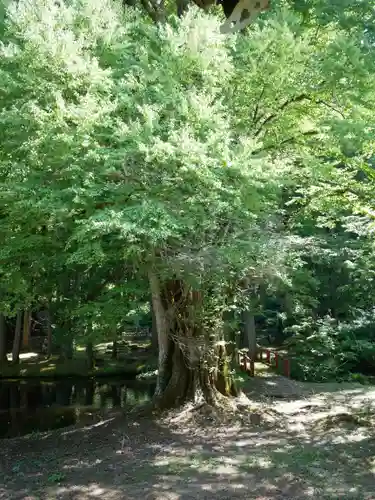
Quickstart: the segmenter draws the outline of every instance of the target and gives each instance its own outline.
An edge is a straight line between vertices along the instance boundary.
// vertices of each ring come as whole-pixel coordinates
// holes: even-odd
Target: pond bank
[[[12,380],[3,380],[0,386],[0,438],[8,438],[47,431],[77,424],[93,418],[99,413],[120,409],[124,412],[137,405],[150,401],[153,396],[155,385],[153,381],[127,380],[123,377],[89,378],[79,378],[36,379],[36,378]]]
[[[94,353],[95,359],[94,366],[90,366],[84,347],[77,347],[71,359],[62,358],[58,355],[48,356],[35,352],[22,352],[18,363],[12,363],[10,353],[7,363],[0,363],[0,379],[8,378],[37,378],[82,377],[88,378],[93,377],[111,377],[122,376],[126,378],[134,378],[138,375],[155,369],[157,365],[155,354],[152,350],[149,342],[132,340],[124,342],[119,342],[117,357],[112,358],[112,342],[94,345]]]
[[[139,374],[149,370],[152,365],[152,360],[144,357],[134,360],[117,360],[105,359],[101,360],[92,368],[89,367],[87,360],[81,357],[76,359],[66,360],[60,360],[57,356],[49,358],[38,356],[38,357],[22,360],[17,364],[8,363],[0,366],[0,379],[8,378],[46,378],[69,377],[95,377],[118,376],[135,377]]]

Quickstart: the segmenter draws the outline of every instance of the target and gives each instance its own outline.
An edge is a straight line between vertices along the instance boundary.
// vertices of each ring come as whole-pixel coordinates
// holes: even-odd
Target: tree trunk
[[[31,312],[29,309],[25,309],[24,313],[23,324],[22,345],[22,349],[27,349],[29,346],[30,337],[31,317]]]
[[[153,304],[152,299],[151,297],[151,306],[152,322],[151,339],[151,343],[152,351],[156,353],[158,350],[158,334]]]
[[[249,351],[249,356],[252,361],[255,361],[257,353],[256,331],[255,322],[255,318],[249,306],[243,311],[242,316],[244,327],[244,334],[246,346]],[[245,290],[245,294],[250,295],[251,291],[250,286],[250,281],[247,277],[244,281]]]
[[[249,358],[255,361],[257,353],[256,330],[255,324],[255,320],[254,316],[250,310],[246,310],[242,313],[244,326],[245,340],[246,346],[249,351]]]
[[[112,348],[112,352],[111,356],[113,360],[117,359],[118,353],[118,347],[117,340],[114,340],[113,343]]]
[[[22,327],[22,320],[23,314],[22,310],[21,310],[17,312],[16,323],[12,353],[12,362],[15,363],[19,363],[19,358],[21,345]]]
[[[88,364],[88,366],[90,370],[94,368],[94,354],[93,343],[90,341],[88,341],[86,347],[86,352]]]
[[[85,395],[85,405],[88,406],[93,406],[94,402],[95,390],[95,383],[93,379],[89,379],[86,384]]]
[[[157,383],[155,391],[155,397],[161,397],[168,384],[170,376],[170,366],[171,359],[169,331],[166,312],[163,306],[161,295],[160,285],[158,277],[154,274],[150,273],[149,278],[152,297],[152,303],[155,319],[158,337],[158,344],[159,348],[158,359],[158,372]]]
[[[178,17],[182,17],[184,15],[188,8],[189,2],[189,0],[176,0],[177,12]]]
[[[47,356],[49,359],[52,355],[52,344],[53,342],[52,329],[51,314],[49,308],[46,311],[46,319],[47,339]]]
[[[189,401],[196,402],[202,399],[212,405],[219,403],[222,397],[236,395],[236,389],[227,357],[225,342],[202,344],[202,337],[199,333],[199,329],[191,316],[194,307],[198,307],[199,294],[192,292],[187,293],[183,283],[178,280],[171,280],[162,287],[156,274],[150,274],[149,278],[158,337],[159,351],[158,376],[154,399],[156,406],[160,408],[169,408],[181,405]]]
[[[0,313],[0,365],[7,362],[7,333],[5,317],[3,313]]]

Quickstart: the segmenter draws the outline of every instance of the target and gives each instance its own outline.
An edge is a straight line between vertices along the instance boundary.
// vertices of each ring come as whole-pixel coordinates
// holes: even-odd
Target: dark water
[[[45,381],[37,380],[0,380],[0,438],[12,437],[59,428],[74,424],[93,414],[99,410],[117,408],[128,408],[150,400],[154,390],[154,384],[132,380],[128,381],[115,379],[66,379],[62,380]]]

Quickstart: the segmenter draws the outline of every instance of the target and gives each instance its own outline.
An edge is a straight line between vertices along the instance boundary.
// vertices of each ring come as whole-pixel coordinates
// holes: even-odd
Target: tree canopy
[[[145,11],[108,0],[56,2],[51,0],[21,1],[7,4],[0,31],[0,217],[1,259],[0,310],[9,319],[22,309],[49,304],[62,338],[98,339],[115,338],[135,309],[144,310],[152,294],[159,336],[159,371],[164,377],[159,393],[177,384],[181,400],[191,394],[191,377],[205,389],[214,365],[217,373],[225,369],[225,351],[216,349],[223,337],[224,313],[246,307],[267,318],[266,297],[282,298],[285,330],[321,339],[327,315],[333,315],[339,337],[345,329],[354,332],[359,321],[372,322],[374,256],[373,249],[373,157],[374,58],[372,48],[373,18],[367,2],[313,1],[278,2],[244,34],[222,36],[219,17],[192,7],[180,20],[172,13],[162,25],[151,22]],[[340,367],[345,349],[339,341],[330,350],[323,341],[324,348]],[[185,392],[175,379],[188,359]],[[218,377],[209,381],[222,393],[230,393],[229,386],[219,386]],[[366,337],[367,352],[374,356],[373,337]],[[165,364],[174,355],[174,367]]]

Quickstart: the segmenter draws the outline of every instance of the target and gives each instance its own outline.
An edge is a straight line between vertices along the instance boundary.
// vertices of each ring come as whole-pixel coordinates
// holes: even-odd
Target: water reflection
[[[0,438],[11,437],[63,427],[78,422],[83,416],[101,409],[124,408],[133,406],[150,400],[154,391],[154,384],[136,381],[128,381],[113,379],[98,380],[90,379],[67,379],[47,382],[35,380],[21,381],[0,381]]]

